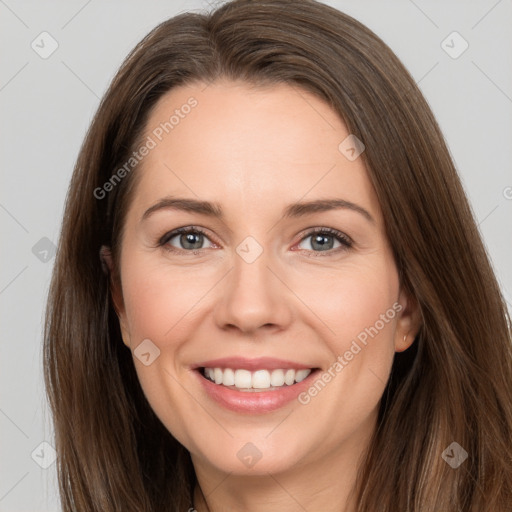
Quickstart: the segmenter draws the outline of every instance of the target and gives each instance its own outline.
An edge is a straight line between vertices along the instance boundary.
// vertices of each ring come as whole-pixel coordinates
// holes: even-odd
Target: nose
[[[269,261],[266,251],[264,251],[256,260],[249,263],[235,253],[233,267],[226,277],[221,297],[216,307],[214,315],[216,324],[223,330],[237,330],[245,334],[256,335],[260,330],[271,331],[279,331],[285,329],[290,324],[292,317],[292,302],[293,294],[286,285],[286,281],[276,262]]]

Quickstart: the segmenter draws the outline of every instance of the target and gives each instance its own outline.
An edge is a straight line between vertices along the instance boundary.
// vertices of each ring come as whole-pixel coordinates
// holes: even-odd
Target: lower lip
[[[194,371],[209,397],[222,406],[235,412],[256,414],[270,412],[274,411],[284,406],[297,398],[299,394],[307,389],[315,378],[320,370],[318,369],[311,372],[305,380],[290,386],[285,385],[281,388],[271,391],[240,391],[217,384],[204,377],[199,369]]]

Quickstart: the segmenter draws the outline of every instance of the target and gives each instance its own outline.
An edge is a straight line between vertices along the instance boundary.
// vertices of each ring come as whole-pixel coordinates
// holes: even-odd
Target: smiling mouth
[[[231,389],[243,392],[252,392],[277,391],[294,385],[306,379],[316,368],[306,369],[260,369],[255,371],[251,371],[244,369],[220,368],[203,367],[198,369],[200,374],[206,379],[215,384]]]

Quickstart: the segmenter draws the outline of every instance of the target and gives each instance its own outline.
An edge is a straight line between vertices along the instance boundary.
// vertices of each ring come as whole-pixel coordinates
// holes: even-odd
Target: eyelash
[[[326,234],[334,237],[341,243],[341,247],[324,251],[315,251],[304,249],[299,250],[308,252],[311,257],[319,257],[330,256],[349,249],[353,247],[353,241],[345,234],[337,230],[330,228],[323,227],[321,228],[315,228],[303,234],[302,238],[300,239],[299,243],[311,236],[317,234]],[[177,235],[193,233],[199,233],[209,239],[208,235],[202,228],[195,226],[189,226],[178,228],[162,236],[159,240],[157,246],[172,253],[190,253],[194,255],[200,254],[205,249],[197,249],[193,250],[179,249],[169,245],[168,242]]]

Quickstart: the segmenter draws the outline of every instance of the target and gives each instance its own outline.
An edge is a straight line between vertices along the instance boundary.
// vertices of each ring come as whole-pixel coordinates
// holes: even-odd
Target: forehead
[[[362,203],[378,218],[378,204],[361,157],[351,162],[340,150],[340,144],[350,135],[337,113],[318,97],[295,86],[285,84],[257,87],[241,82],[218,81],[210,84],[198,83],[175,88],[162,97],[152,111],[146,126],[144,139],[151,142],[151,148],[142,160],[135,201],[141,207],[167,194],[179,195],[226,203],[236,208],[258,207],[262,212],[275,204],[288,204],[304,199],[339,196],[345,199]]]

